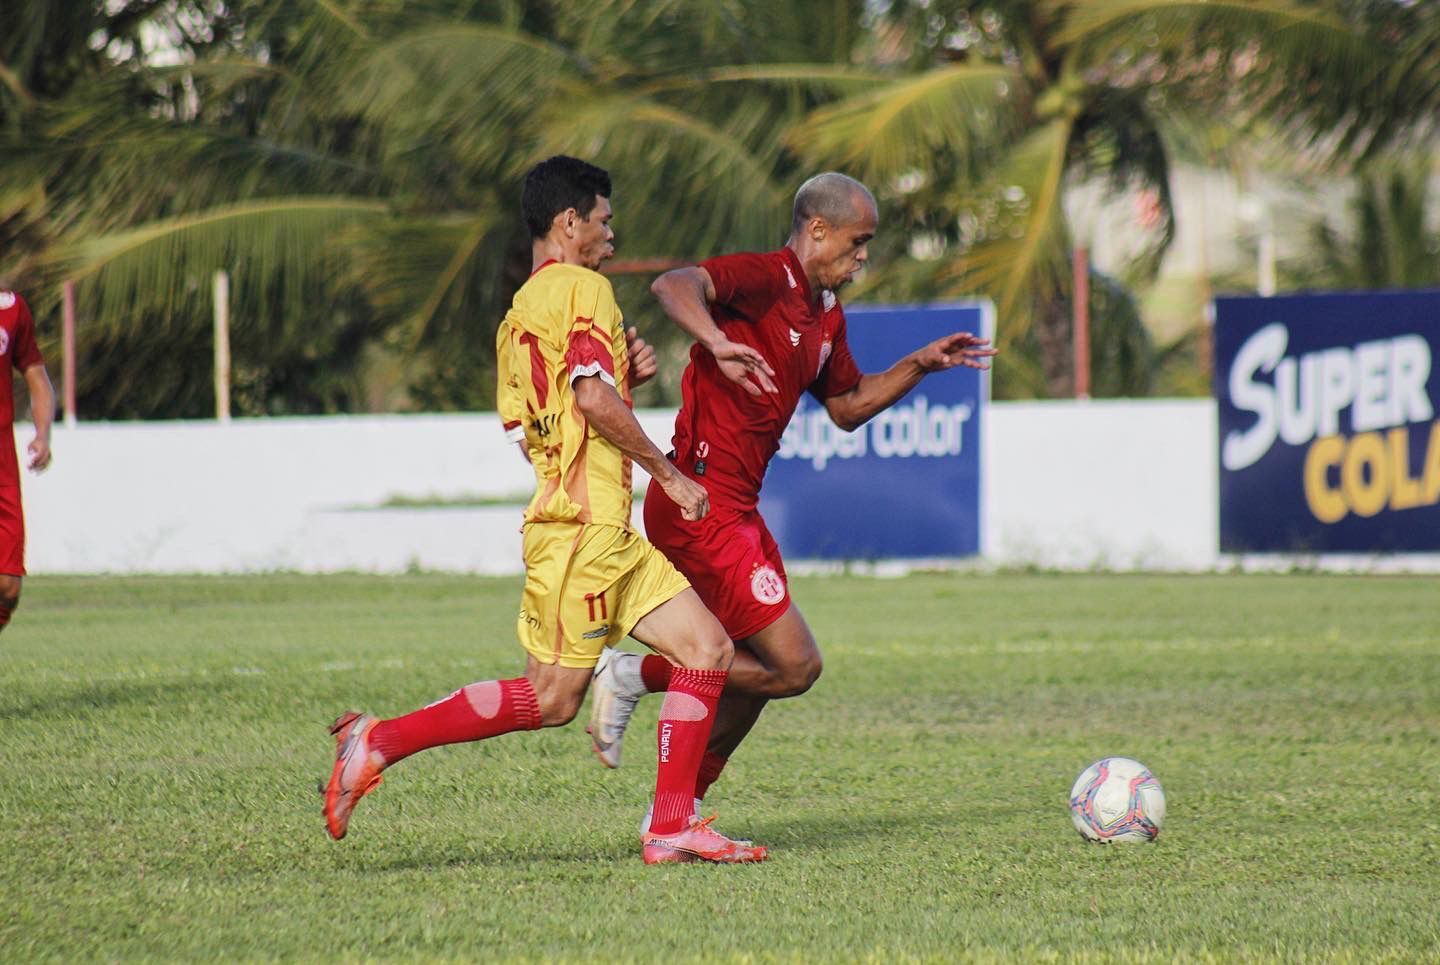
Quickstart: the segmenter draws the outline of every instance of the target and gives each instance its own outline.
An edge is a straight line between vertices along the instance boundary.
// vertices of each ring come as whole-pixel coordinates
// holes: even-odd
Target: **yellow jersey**
[[[627,405],[633,405],[628,384],[628,358],[623,321],[608,278],[581,266],[550,262],[541,266],[517,292],[497,334],[498,389],[497,407],[509,440],[525,443],[536,477],[536,491],[526,510],[525,522],[602,523],[631,528],[632,462],[615,446],[592,429],[576,405],[571,383],[578,377],[597,375],[615,388]]]

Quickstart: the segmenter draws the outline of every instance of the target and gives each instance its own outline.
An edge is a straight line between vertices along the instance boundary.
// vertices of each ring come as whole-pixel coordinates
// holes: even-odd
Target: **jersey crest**
[[[756,568],[751,577],[751,586],[752,594],[757,601],[766,605],[774,605],[783,601],[785,594],[785,588],[784,583],[774,568],[768,565],[761,565]]]
[[[833,343],[831,339],[827,337],[823,342],[818,357],[818,361],[816,373],[817,378],[831,355],[833,347]]]

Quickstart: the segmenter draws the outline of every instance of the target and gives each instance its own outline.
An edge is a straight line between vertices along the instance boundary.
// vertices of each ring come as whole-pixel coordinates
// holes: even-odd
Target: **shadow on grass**
[[[185,714],[186,708],[197,700],[207,702],[220,700],[224,695],[241,687],[240,679],[213,675],[182,680],[123,680],[91,684],[68,690],[49,693],[33,700],[14,703],[0,703],[0,720],[21,720],[86,716],[90,712],[104,712],[131,706],[155,705],[172,707],[177,715]]]
[[[938,827],[941,823],[939,816],[921,811],[881,811],[837,814],[833,812],[812,810],[798,813],[759,824],[750,829],[757,839],[769,845],[772,851],[803,852],[822,852],[853,843],[893,837],[897,834],[924,827]]]
[[[615,837],[610,830],[596,829],[596,834],[604,843],[568,847],[552,842],[524,845],[507,836],[491,842],[472,840],[462,852],[451,842],[437,840],[433,847],[421,843],[405,855],[391,855],[366,866],[369,871],[392,872],[461,867],[467,865],[491,866],[600,865],[614,861],[638,861],[641,855],[638,836]],[[940,819],[934,815],[886,812],[836,816],[832,814],[812,813],[748,827],[728,828],[735,835],[753,834],[756,840],[769,846],[773,857],[819,853],[845,848],[849,844],[887,838],[919,827],[940,825]]]

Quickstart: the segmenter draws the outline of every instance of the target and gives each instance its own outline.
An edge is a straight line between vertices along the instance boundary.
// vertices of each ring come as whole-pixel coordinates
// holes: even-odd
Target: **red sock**
[[[693,794],[702,757],[713,726],[716,706],[728,675],[727,670],[700,670],[676,667],[673,671],[670,685],[660,711],[658,726],[659,759],[651,831],[656,834],[672,834],[682,830],[688,825],[694,809]]]
[[[717,754],[707,750],[702,757],[698,773],[693,798],[704,798],[710,787],[718,778],[728,762],[728,757]]]
[[[642,658],[640,670],[642,680],[647,690],[652,693],[664,692],[669,689],[672,673],[675,668],[666,658],[655,654],[648,654]]]
[[[541,723],[537,697],[529,680],[520,678],[473,683],[419,710],[400,717],[381,721],[370,733],[369,743],[372,750],[379,753],[389,765],[421,750],[442,745],[479,740],[519,730],[538,729]]]

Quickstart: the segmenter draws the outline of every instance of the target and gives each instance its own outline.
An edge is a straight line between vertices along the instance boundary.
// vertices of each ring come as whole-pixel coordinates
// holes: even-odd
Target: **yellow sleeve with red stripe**
[[[616,358],[616,343],[623,345],[623,318],[608,280],[597,276],[572,286],[570,313],[572,321],[565,348],[565,360],[570,383],[583,376],[597,375],[615,387],[624,375],[624,357]]]
[[[520,442],[525,438],[523,422],[525,411],[525,400],[517,362],[516,336],[508,320],[501,320],[497,334],[496,350],[497,362],[497,412],[501,419],[507,441]]]

